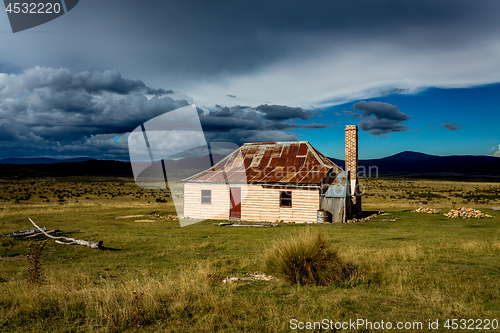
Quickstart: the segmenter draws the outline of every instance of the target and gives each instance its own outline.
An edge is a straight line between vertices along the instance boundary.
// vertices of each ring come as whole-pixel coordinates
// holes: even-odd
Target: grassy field
[[[0,234],[31,228],[28,217],[49,229],[58,229],[70,237],[92,241],[102,240],[107,250],[102,251],[80,246],[67,246],[48,241],[42,255],[42,283],[28,282],[28,240],[0,239],[0,332],[113,332],[134,331],[157,332],[283,332],[289,331],[320,332],[319,328],[294,331],[292,323],[328,320],[341,322],[362,319],[374,322],[393,322],[393,331],[410,332],[448,332],[444,325],[447,319],[500,319],[500,212],[488,209],[500,205],[500,183],[467,183],[447,181],[398,179],[362,179],[366,190],[363,204],[365,209],[386,211],[383,215],[364,223],[315,225],[283,224],[276,228],[242,228],[213,226],[214,221],[208,221],[181,228],[176,220],[168,217],[175,213],[168,191],[139,189],[131,179],[91,178],[46,178],[22,180],[0,180]],[[300,235],[306,229],[322,232],[344,261],[356,266],[356,273],[349,279],[330,286],[289,285],[283,281],[253,281],[244,279],[247,273],[263,272],[265,252],[279,239]],[[438,208],[444,213],[454,207],[474,207],[494,216],[488,219],[450,219],[446,216],[408,212],[420,206]],[[345,332],[366,332],[389,331],[361,326]],[[439,320],[439,329],[428,329],[428,319]],[[414,328],[395,330],[396,322],[407,323]],[[224,277],[241,277],[237,283],[223,283]],[[452,331],[475,331],[461,328]]]

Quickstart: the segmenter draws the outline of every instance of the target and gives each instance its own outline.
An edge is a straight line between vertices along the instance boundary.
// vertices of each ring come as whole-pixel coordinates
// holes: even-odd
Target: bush
[[[304,285],[308,284],[323,285],[329,285],[340,281],[349,278],[354,269],[353,265],[343,263],[339,257],[337,251],[331,248],[330,244],[326,240],[321,232],[313,233],[308,230],[298,236],[281,239],[275,243],[274,247],[270,249],[266,255],[265,262],[265,270],[270,274],[274,274],[279,276],[289,283]]]
[[[41,258],[45,244],[48,243],[46,239],[37,246],[35,244],[32,240],[28,246],[30,251],[30,255],[29,260],[30,266],[27,268],[28,272],[28,281],[33,284],[37,283],[41,283],[42,279],[42,271],[41,267],[42,265]]]

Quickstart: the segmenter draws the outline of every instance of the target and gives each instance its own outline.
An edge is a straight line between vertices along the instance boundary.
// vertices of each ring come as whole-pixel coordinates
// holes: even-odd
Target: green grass
[[[168,332],[290,332],[290,320],[306,321],[364,319],[374,321],[415,321],[440,320],[440,332],[449,331],[442,326],[447,318],[500,319],[500,212],[486,210],[484,204],[467,204],[496,216],[490,219],[450,219],[440,215],[405,212],[417,205],[380,197],[386,193],[400,191],[398,180],[374,180],[364,201],[367,208],[386,210],[386,214],[364,223],[315,225],[283,224],[277,228],[242,228],[213,226],[214,221],[207,221],[181,228],[178,222],[152,218],[115,218],[130,215],[173,214],[174,210],[171,203],[157,203],[151,193],[138,199],[132,180],[125,179],[52,179],[52,192],[66,188],[71,197],[87,183],[100,188],[101,196],[91,193],[88,199],[70,199],[63,203],[39,198],[16,202],[12,199],[0,201],[0,234],[31,228],[29,216],[39,225],[61,230],[70,237],[92,241],[104,240],[104,246],[115,250],[100,251],[81,246],[59,245],[50,240],[45,246],[42,257],[42,284],[28,283],[29,260],[15,260],[29,253],[28,242],[0,238],[0,332],[121,332],[125,331]],[[221,283],[222,277],[265,271],[265,253],[283,238],[296,238],[308,230],[312,233],[320,232],[342,261],[357,266],[356,279],[326,286],[291,284],[285,281],[242,281],[231,284]],[[431,206],[446,212],[452,205],[447,190],[459,186],[455,183],[415,180],[410,184],[422,191],[427,187],[439,188],[444,197]],[[20,187],[43,193],[42,179],[17,183],[5,181],[1,187],[9,186],[5,197]],[[499,184],[463,184],[465,189],[482,186],[486,189]],[[113,199],[102,198],[103,192],[116,194]],[[151,219],[155,222],[133,222],[138,219]],[[352,331],[369,332],[360,328]],[[158,197],[165,193],[153,193]]]

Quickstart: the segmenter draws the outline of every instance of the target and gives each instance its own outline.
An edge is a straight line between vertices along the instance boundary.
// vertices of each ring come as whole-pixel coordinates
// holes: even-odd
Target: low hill
[[[443,177],[465,177],[493,179],[500,179],[500,158],[491,156],[437,156],[414,152],[406,151],[397,154],[379,159],[359,160],[359,166],[360,176],[420,177],[428,178]],[[130,162],[103,160],[91,160],[75,161],[51,162],[47,159],[39,163],[27,164],[25,159],[20,159],[15,163],[17,159],[8,159],[11,163],[0,163],[0,177],[7,178],[25,178],[47,176],[114,176],[133,177],[132,168]],[[165,167],[170,172],[187,169],[194,169],[193,166],[199,166],[204,169],[210,166],[210,159],[208,155],[204,157],[165,161]],[[329,158],[340,167],[344,168],[344,160]],[[214,165],[225,156],[213,154],[213,161]]]
[[[368,177],[370,172],[372,177],[377,170],[379,176],[443,176],[500,177],[500,158],[491,156],[474,156],[470,155],[458,156],[439,156],[431,155],[415,152],[405,151],[405,152],[379,159],[359,160],[359,164],[360,172],[365,172]],[[333,162],[342,167],[345,165],[344,160],[330,158]]]
[[[37,164],[50,164],[70,162],[83,162],[85,161],[96,160],[91,158],[85,157],[80,157],[68,159],[58,159],[42,157],[40,158],[8,158],[0,159],[0,164],[14,164],[18,165]]]

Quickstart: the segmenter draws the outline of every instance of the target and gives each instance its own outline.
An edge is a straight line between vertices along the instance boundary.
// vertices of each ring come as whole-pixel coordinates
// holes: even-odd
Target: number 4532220
[[[489,320],[491,319],[475,319],[477,320],[471,319],[447,319],[444,325],[445,328],[454,330],[458,329],[463,330],[467,329],[468,330],[487,330],[492,329],[496,330],[499,326],[499,323],[497,319]]]
[[[6,9],[7,12],[16,14],[20,13],[27,14],[54,14],[52,13],[58,14],[61,10],[61,5],[58,3],[9,3]]]

